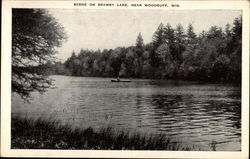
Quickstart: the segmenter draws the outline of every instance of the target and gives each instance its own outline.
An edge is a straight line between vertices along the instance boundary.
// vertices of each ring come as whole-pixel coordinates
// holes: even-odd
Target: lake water
[[[90,126],[96,129],[108,126],[110,126],[118,130],[138,131],[144,133],[161,133],[166,134],[174,139],[190,146],[195,145],[199,146],[202,150],[211,150],[213,146],[218,150],[233,150],[237,151],[241,150],[241,88],[236,86],[221,84],[204,84],[196,82],[170,81],[164,81],[136,79],[129,83],[114,83],[108,78],[73,77],[66,76],[52,76],[56,87],[43,94],[33,93],[34,99],[29,103],[22,101],[18,95],[12,94],[12,115],[16,116],[34,118],[42,118],[50,120],[57,120],[64,124],[68,124],[74,127],[86,128]]]

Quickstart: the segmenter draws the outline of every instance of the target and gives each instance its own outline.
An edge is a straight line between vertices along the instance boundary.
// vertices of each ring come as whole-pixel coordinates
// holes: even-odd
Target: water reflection
[[[240,121],[241,113],[240,101],[228,102],[221,100],[210,100],[210,98],[204,97],[197,98],[196,96],[190,95],[153,95],[149,98],[151,99],[150,110],[154,111],[149,118],[157,122],[155,125],[151,125],[151,127],[156,129],[161,132],[166,132],[170,135],[183,139],[188,140],[191,144],[193,141],[198,142],[203,142],[204,146],[212,145],[208,143],[215,140],[218,148],[218,144],[223,143],[230,142],[235,139],[238,139],[237,142],[240,142],[240,131],[241,123]],[[145,111],[138,111],[136,116],[145,117]],[[145,108],[141,106],[136,108],[144,110]],[[138,98],[141,100],[142,97]],[[212,146],[215,148],[215,145]],[[150,125],[146,125],[147,127]]]
[[[34,100],[30,103],[25,103],[17,96],[13,94],[12,101],[12,115],[25,116],[34,118],[39,117],[56,119],[64,123],[72,125],[72,127],[79,127],[84,128],[90,126],[97,129],[104,126],[111,126],[118,129],[135,130],[144,132],[161,133],[167,134],[188,145],[197,145],[201,146],[203,150],[240,150],[241,144],[241,100],[240,88],[228,85],[216,84],[205,84],[193,82],[136,80],[130,83],[111,83],[109,79],[101,78],[87,78],[75,77],[55,76],[56,84],[57,88],[49,91],[43,95],[33,93]]]

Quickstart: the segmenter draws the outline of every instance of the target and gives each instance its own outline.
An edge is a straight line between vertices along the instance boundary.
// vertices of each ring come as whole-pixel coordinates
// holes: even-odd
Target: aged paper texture
[[[152,1],[148,0],[114,1],[110,0],[104,1],[86,0],[80,1],[62,0],[56,1],[36,0],[2,0],[1,87],[1,157],[53,157],[154,158],[249,158],[249,13],[249,1],[219,1],[215,0],[205,1]],[[55,81],[55,86],[51,84],[48,75]],[[149,140],[146,134],[157,135]],[[170,144],[164,140],[166,136],[170,138]],[[41,71],[47,70],[45,77]],[[49,65],[49,69],[43,68]],[[82,137],[76,136],[82,133]],[[41,68],[36,66],[45,66]]]

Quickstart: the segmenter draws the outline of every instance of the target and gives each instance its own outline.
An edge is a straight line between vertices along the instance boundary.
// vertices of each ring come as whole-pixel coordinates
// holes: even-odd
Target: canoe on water
[[[123,80],[111,79],[111,82],[131,82],[131,80]]]

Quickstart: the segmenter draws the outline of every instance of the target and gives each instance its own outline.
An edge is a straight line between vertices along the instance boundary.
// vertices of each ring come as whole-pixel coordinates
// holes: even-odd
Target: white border
[[[139,7],[141,8],[113,7],[76,7],[72,4],[75,2],[92,2],[96,3],[99,1],[31,1],[33,0],[25,1],[10,1],[3,0],[2,15],[2,27],[1,61],[1,156],[10,157],[97,157],[108,158],[112,157],[125,158],[180,158],[231,158],[235,159],[242,158],[248,158],[249,154],[248,150],[249,148],[249,2],[247,1],[179,1],[143,1],[135,0],[136,3],[165,3],[169,4],[176,3],[180,5],[180,8],[159,8],[155,7],[149,8]],[[14,150],[10,149],[10,137],[11,93],[11,17],[11,8],[63,8],[86,9],[153,9],[186,10],[191,9],[224,9],[243,10],[243,43],[242,62],[242,151],[238,152],[218,151],[219,152],[203,151],[159,151],[110,151],[104,150],[100,151],[96,150]],[[128,1],[125,3],[132,3],[132,1]],[[120,1],[112,1],[117,3]]]

